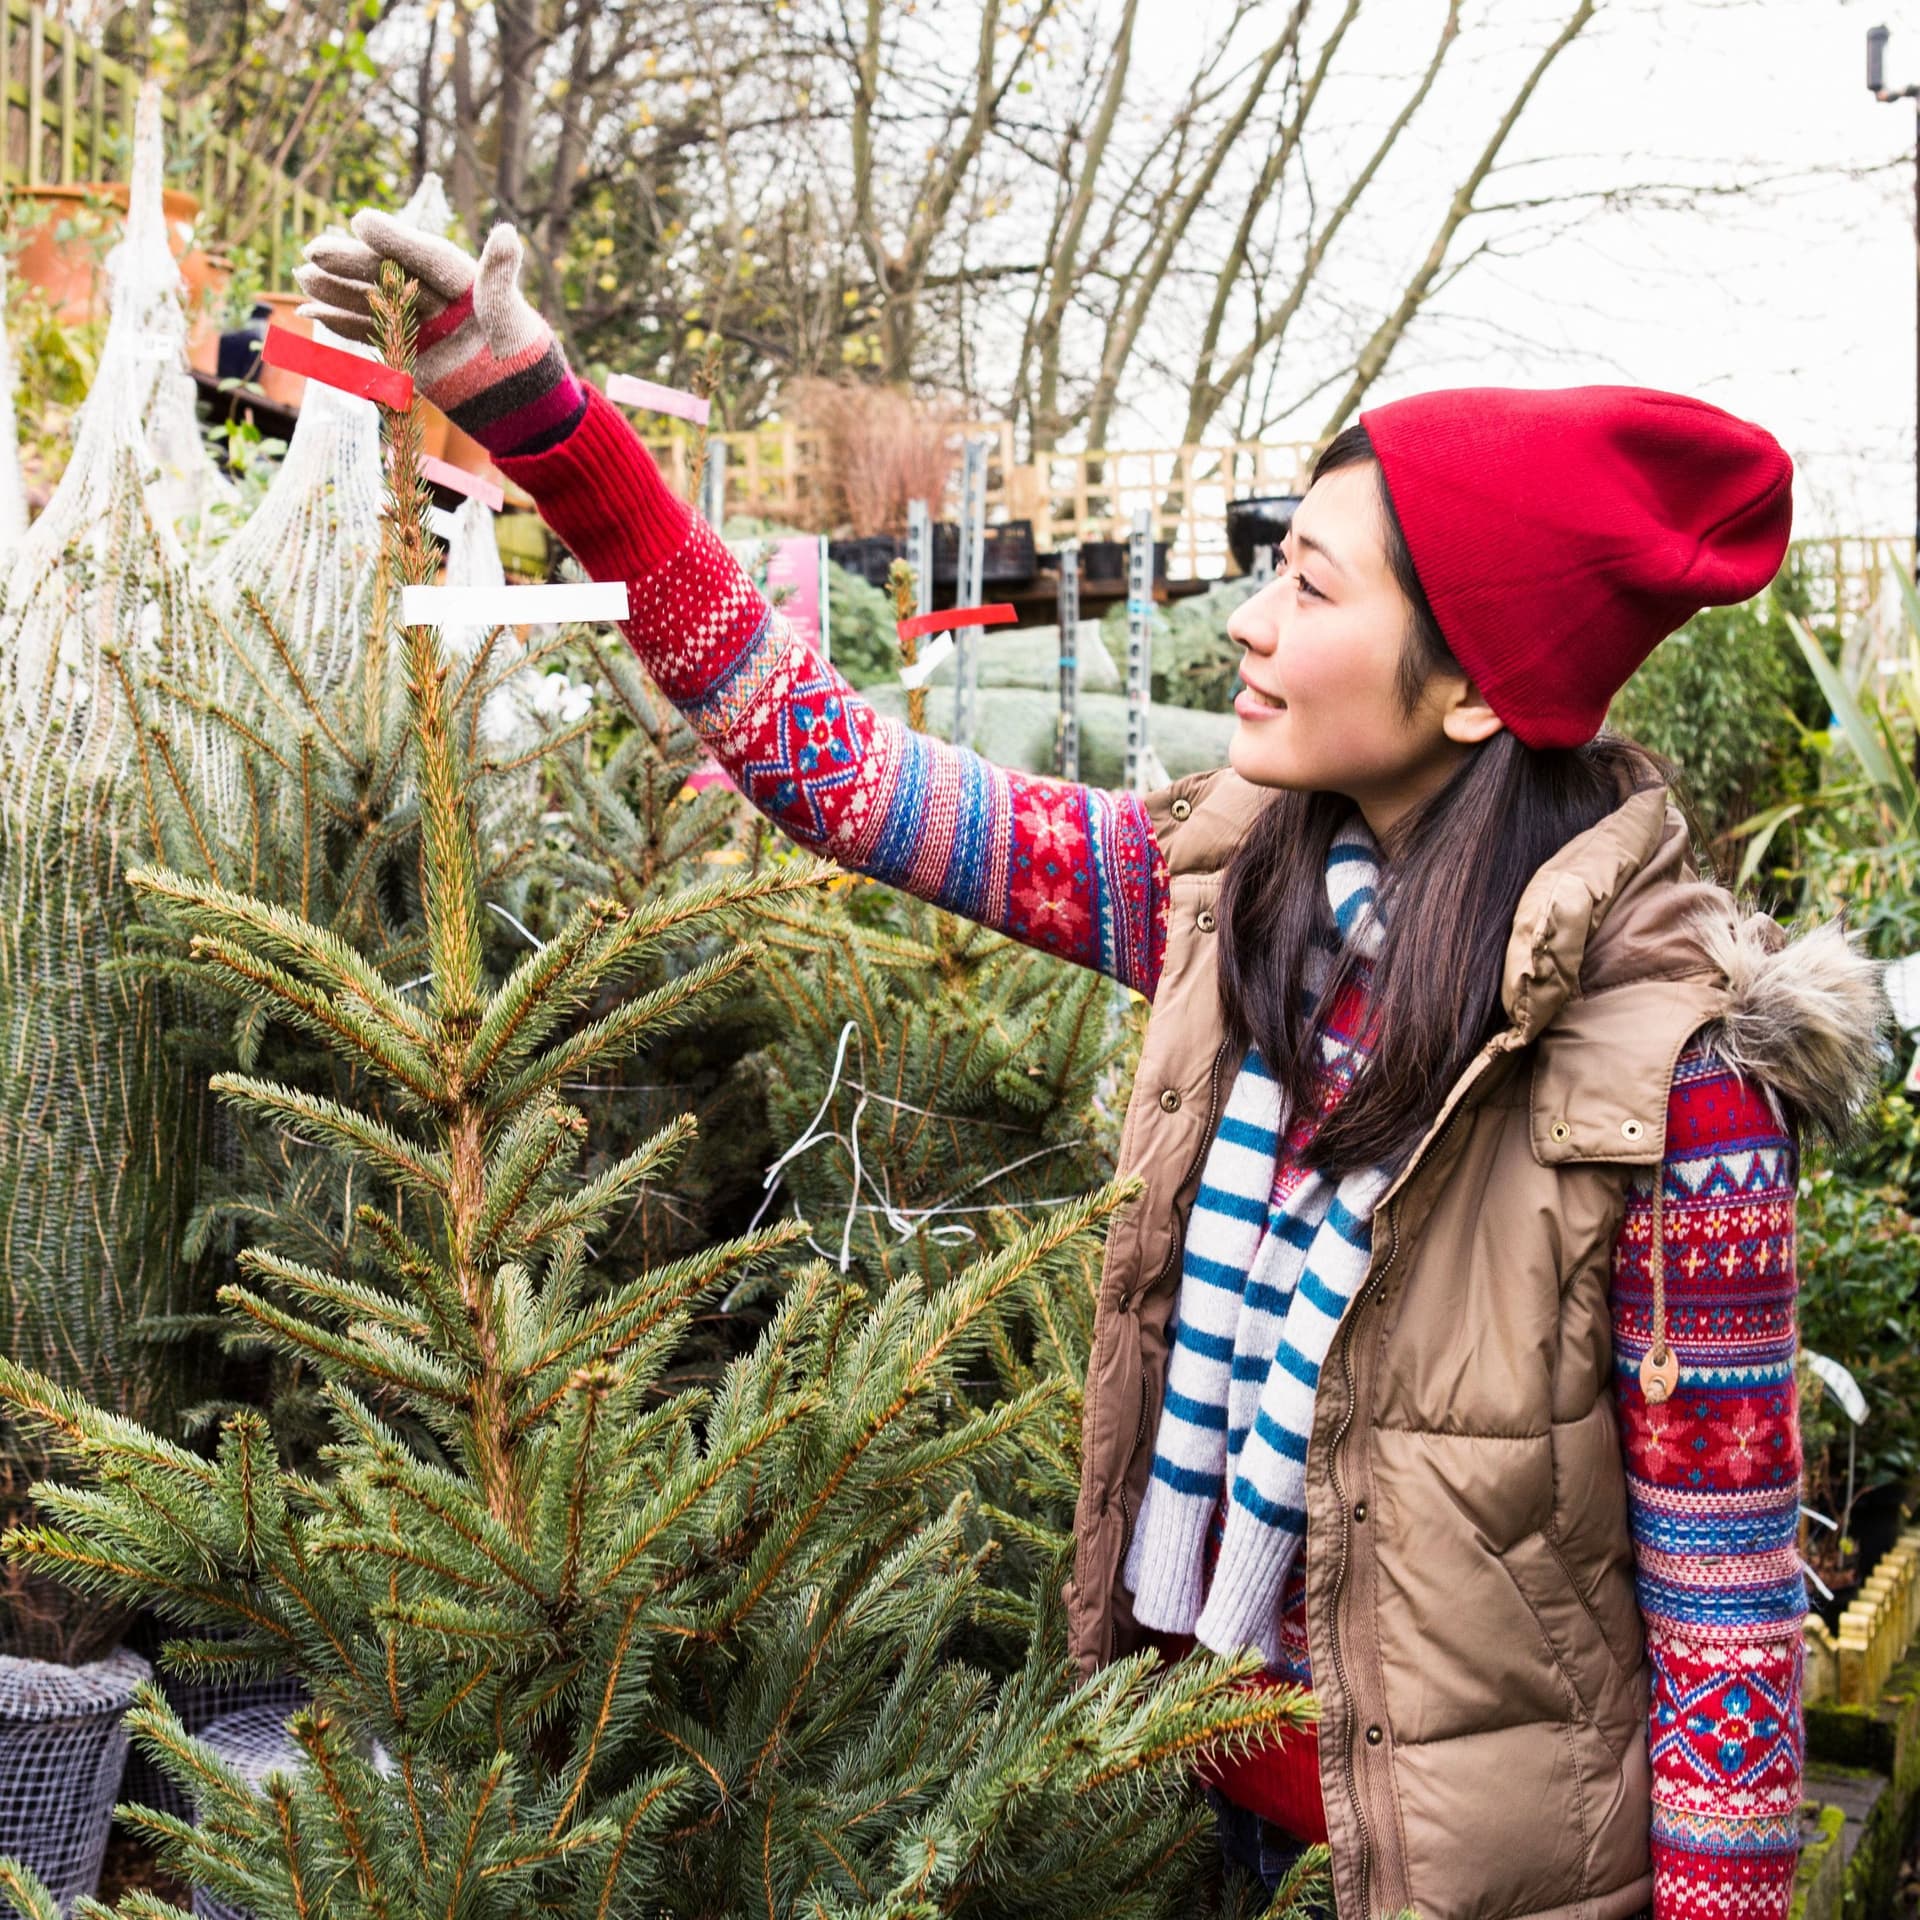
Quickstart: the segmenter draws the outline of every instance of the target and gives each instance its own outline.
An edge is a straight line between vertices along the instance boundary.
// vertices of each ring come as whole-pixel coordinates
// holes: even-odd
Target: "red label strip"
[[[370,360],[270,324],[263,345],[263,359],[268,364],[362,398],[371,399],[397,412],[412,405],[413,383],[411,376],[382,362]]]
[[[1012,604],[999,603],[968,608],[958,608],[914,616],[896,623],[898,638],[905,640],[956,629],[1012,624],[1018,617]]]
[[[495,513],[504,509],[504,492],[500,486],[482,476],[431,455],[423,455],[419,462],[422,478],[468,497],[479,499]]]

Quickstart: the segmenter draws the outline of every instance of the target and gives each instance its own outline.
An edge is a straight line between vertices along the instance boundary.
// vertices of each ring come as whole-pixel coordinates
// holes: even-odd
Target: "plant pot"
[[[1292,517],[1303,496],[1289,495],[1253,496],[1227,502],[1226,512],[1227,534],[1230,551],[1240,572],[1245,575],[1253,570],[1255,547],[1266,546],[1276,549],[1290,527]]]
[[[223,329],[223,308],[232,273],[232,259],[224,253],[211,252],[198,256],[205,264],[199,288],[189,281],[188,311],[189,325],[187,348],[189,363],[195,370],[211,376],[217,373],[220,335]]]
[[[61,324],[82,324],[106,314],[105,256],[123,233],[129,193],[126,183],[98,182],[69,185],[13,186],[7,190],[9,229],[25,241],[13,263],[14,275],[41,290]],[[195,194],[169,188],[161,194],[169,244],[186,283],[189,321],[204,303],[216,272],[211,256],[191,244],[200,204]],[[62,239],[58,228],[71,219],[78,230]],[[88,215],[97,210],[97,225]]]
[[[17,1857],[33,1870],[63,1907],[95,1891],[129,1745],[122,1721],[138,1684],[152,1676],[148,1663],[124,1646],[94,1662],[76,1667],[0,1655],[0,1856]]]
[[[312,339],[313,321],[298,316],[295,309],[309,297],[297,290],[258,294],[255,307],[264,306],[269,310],[269,325],[282,331]],[[262,358],[256,383],[269,400],[292,411],[298,411],[307,381],[305,377],[266,363]]]

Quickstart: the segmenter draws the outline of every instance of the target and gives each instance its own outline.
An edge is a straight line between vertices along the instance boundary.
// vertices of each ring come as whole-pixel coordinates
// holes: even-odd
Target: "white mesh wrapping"
[[[239,532],[214,555],[207,572],[210,595],[230,615],[243,604],[244,592],[256,594],[309,684],[324,694],[350,679],[370,627],[385,483],[377,404],[309,379],[286,455],[263,501]],[[452,217],[438,176],[430,173],[397,217],[438,236]],[[345,341],[316,322],[315,341],[375,360],[375,350]]]
[[[38,1874],[65,1910],[79,1897],[95,1893],[128,1746],[122,1720],[139,1682],[151,1677],[147,1662],[123,1647],[88,1665],[69,1667],[0,1655],[0,1857],[17,1857]]]
[[[258,598],[315,691],[328,692],[348,679],[372,618],[372,592],[378,561],[384,481],[376,403],[309,380],[287,452],[260,506],[214,556],[206,572],[210,596],[231,616],[248,589]],[[315,325],[315,340],[370,358],[377,356]]]
[[[224,1763],[235,1770],[249,1787],[258,1789],[272,1772],[297,1773],[304,1761],[301,1750],[286,1729],[285,1721],[292,1709],[262,1705],[226,1715],[207,1726],[200,1735]],[[198,1920],[255,1920],[248,1910],[229,1904],[201,1887],[193,1888],[192,1909]]]
[[[29,516],[19,452],[16,410],[16,369],[9,336],[4,324],[0,324],[0,573],[11,566],[27,529]],[[6,300],[5,259],[0,257],[0,316],[4,316]]]

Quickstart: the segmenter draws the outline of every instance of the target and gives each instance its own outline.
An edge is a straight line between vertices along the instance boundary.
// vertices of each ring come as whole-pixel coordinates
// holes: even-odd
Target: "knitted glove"
[[[372,345],[376,338],[371,302],[382,260],[392,259],[419,284],[415,379],[422,393],[496,457],[541,452],[564,440],[585,413],[586,397],[548,325],[519,290],[522,242],[511,224],[494,226],[478,261],[452,242],[420,231],[370,207],[352,216],[350,234],[331,228],[309,240],[293,276],[309,300],[297,310],[346,338]]]

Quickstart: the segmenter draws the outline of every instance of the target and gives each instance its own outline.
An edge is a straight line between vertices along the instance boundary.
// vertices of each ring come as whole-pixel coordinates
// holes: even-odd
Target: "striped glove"
[[[514,227],[503,222],[492,229],[478,261],[453,243],[404,224],[371,207],[353,214],[350,233],[331,228],[309,240],[293,277],[309,299],[297,310],[345,338],[372,345],[377,339],[371,304],[381,262],[391,258],[419,285],[415,376],[422,393],[497,458],[543,452],[567,437],[586,410],[586,391],[572,374],[557,339],[519,289],[523,245]]]

